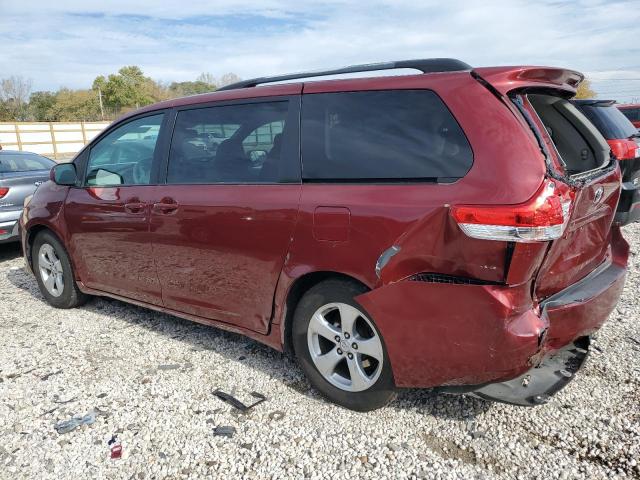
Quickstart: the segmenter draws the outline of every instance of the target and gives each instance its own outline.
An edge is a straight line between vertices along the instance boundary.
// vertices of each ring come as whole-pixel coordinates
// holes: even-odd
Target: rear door
[[[82,185],[78,188],[71,188],[67,197],[64,211],[72,252],[80,278],[88,287],[156,305],[162,305],[161,292],[154,261],[149,230],[151,204],[156,200],[156,196],[159,159],[162,151],[162,133],[165,127],[165,115],[162,111],[138,117],[116,126],[102,136],[85,154]]]
[[[301,188],[298,132],[300,96],[286,96],[185,107],[177,111],[170,152],[166,169],[166,180],[151,211],[151,229],[153,237],[153,256],[156,260],[164,305],[169,308],[206,318],[227,322],[261,333],[267,333],[272,311],[274,292],[289,246],[297,218]]]

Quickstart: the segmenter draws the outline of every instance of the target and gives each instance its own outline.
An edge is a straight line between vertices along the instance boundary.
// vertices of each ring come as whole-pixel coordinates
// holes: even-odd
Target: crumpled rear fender
[[[374,320],[385,342],[397,387],[427,387],[441,385],[472,385],[517,376],[531,367],[548,325],[547,320],[540,317],[531,299],[531,284],[527,283],[517,286],[432,283],[406,280],[382,286],[356,298]]]

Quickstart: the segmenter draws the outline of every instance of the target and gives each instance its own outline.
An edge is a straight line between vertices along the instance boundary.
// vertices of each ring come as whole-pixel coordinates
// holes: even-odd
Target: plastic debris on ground
[[[57,423],[54,427],[58,434],[64,434],[72,431],[78,427],[82,425],[90,425],[95,423],[96,417],[98,413],[95,409],[91,409],[87,414],[83,416],[77,415],[68,420],[62,421]]]
[[[265,396],[257,392],[250,392],[251,396],[257,399],[253,404],[247,405],[231,395],[218,389],[212,393],[217,397],[242,412],[245,413],[259,404],[267,400]]]
[[[108,441],[108,445],[110,448],[110,458],[113,459],[117,459],[121,458],[122,454],[122,446],[116,435],[112,435],[114,436]]]

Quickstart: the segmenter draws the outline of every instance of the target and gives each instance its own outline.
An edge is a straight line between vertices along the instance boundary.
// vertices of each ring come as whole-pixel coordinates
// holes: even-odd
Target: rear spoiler
[[[550,88],[556,90],[561,90],[567,93],[571,96],[575,95],[577,88],[584,79],[584,75],[579,72],[566,69],[551,67],[527,66],[512,66],[508,67],[483,67],[474,69],[474,72],[487,82],[500,93],[505,95],[514,90],[526,88]]]

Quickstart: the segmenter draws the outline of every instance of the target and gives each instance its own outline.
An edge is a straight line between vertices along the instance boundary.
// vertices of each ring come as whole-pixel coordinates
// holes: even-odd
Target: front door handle
[[[178,204],[172,199],[166,198],[158,202],[153,204],[153,210],[155,213],[166,214],[164,215],[172,214],[176,212],[178,208]]]
[[[147,205],[146,203],[138,202],[130,202],[124,204],[124,208],[127,213],[136,214],[143,213]]]

